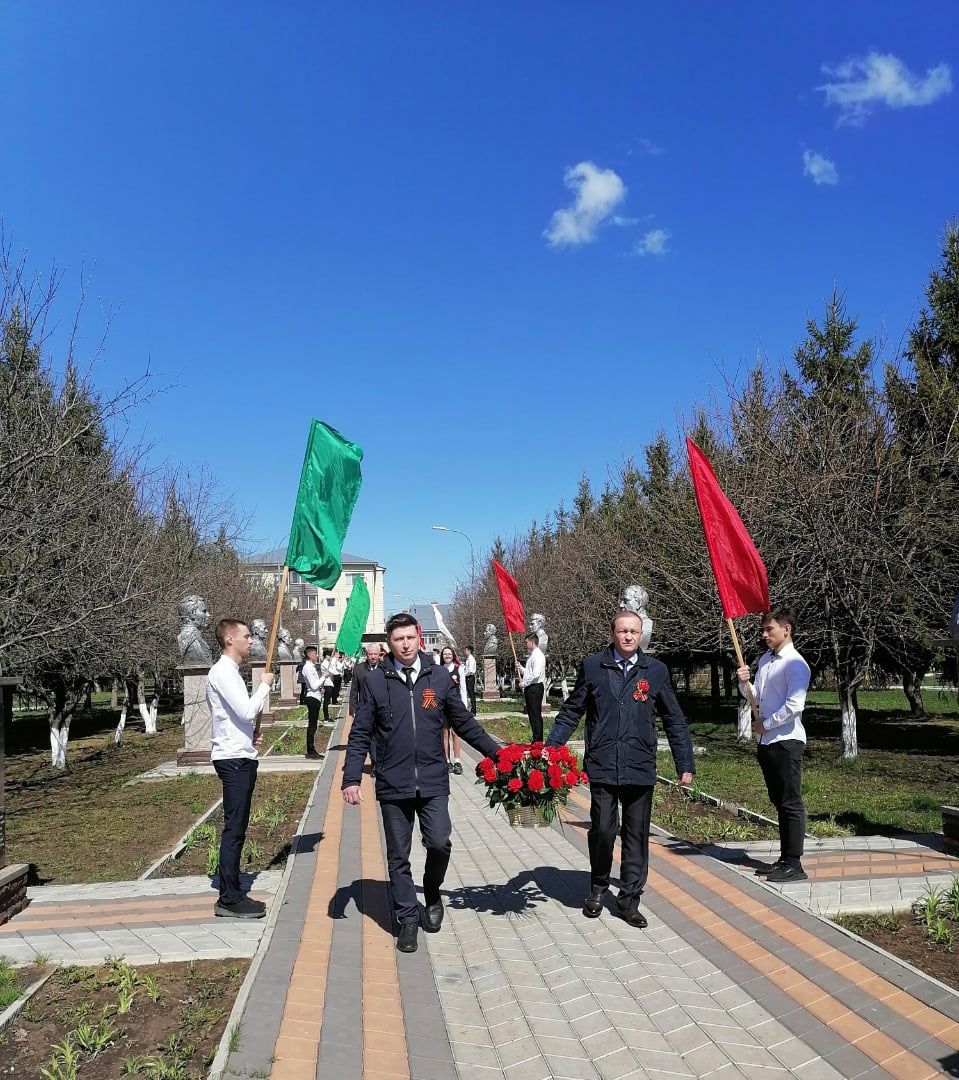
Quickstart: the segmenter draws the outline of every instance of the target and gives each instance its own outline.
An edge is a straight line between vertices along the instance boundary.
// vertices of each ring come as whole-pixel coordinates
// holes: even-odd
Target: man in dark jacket
[[[585,712],[586,718],[584,769],[589,778],[591,793],[591,822],[588,838],[591,872],[591,891],[584,904],[583,914],[593,919],[601,913],[609,880],[622,803],[620,890],[616,901],[621,915],[631,925],[644,929],[648,922],[638,906],[647,879],[650,816],[657,771],[657,734],[653,707],[659,706],[681,786],[691,785],[694,771],[693,749],[686,721],[673,692],[665,665],[640,651],[643,621],[633,612],[619,611],[611,625],[613,643],[603,650],[586,656],[581,664],[574,689],[559,713],[546,743],[557,747],[566,743]]]
[[[350,715],[355,716],[359,702],[360,691],[370,671],[376,668],[380,661],[380,649],[379,644],[366,644],[365,649],[366,659],[355,665],[350,686],[348,709]]]
[[[450,859],[449,775],[442,737],[446,721],[469,744],[485,756],[495,755],[499,747],[466,709],[448,670],[419,650],[419,632],[415,617],[405,612],[391,617],[385,627],[391,652],[364,681],[348,742],[342,788],[345,802],[355,805],[362,800],[360,781],[367,754],[373,748],[375,791],[380,805],[387,847],[387,859],[396,921],[399,925],[397,948],[404,952],[415,952],[420,915],[409,860],[415,816],[418,816],[426,857],[423,886],[425,907],[423,925],[428,932],[439,931],[444,913],[440,890]]]

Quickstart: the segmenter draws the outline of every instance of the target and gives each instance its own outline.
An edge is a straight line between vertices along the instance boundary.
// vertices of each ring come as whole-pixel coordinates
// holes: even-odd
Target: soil
[[[676,836],[697,845],[734,840],[748,842],[779,838],[778,828],[742,818],[724,809],[682,794],[677,789],[659,784],[655,790],[651,821]]]
[[[91,968],[67,967],[56,972],[3,1032],[0,1047],[0,1069],[5,1077],[36,1080],[42,1068],[49,1068],[55,1047],[69,1037],[79,1058],[79,1072],[84,1080],[114,1080],[122,1075],[176,1077],[180,1080],[199,1080],[206,1075],[250,961],[237,959],[176,963],[132,969],[136,979],[133,1002],[126,1014],[117,1014],[122,968],[109,965]],[[78,1024],[98,1025],[103,1017],[115,1030],[105,1048],[95,1053],[79,1049],[77,1035]],[[145,977],[155,980],[160,995],[154,1003],[144,984]],[[160,1071],[161,1058],[169,1071]]]
[[[924,924],[917,922],[909,913],[890,916],[854,915],[841,916],[836,920],[845,928],[870,941],[922,971],[959,991],[959,955],[954,944],[952,949],[931,941],[926,932]],[[959,923],[951,920],[951,927],[959,943]]]
[[[292,842],[316,778],[316,772],[263,774],[258,777],[255,787],[249,827],[241,861],[241,869],[247,873],[283,867],[291,850]],[[208,874],[208,853],[211,846],[217,850],[223,826],[222,810],[218,809],[201,828],[195,843],[189,845],[177,859],[168,861],[158,870],[157,878]]]

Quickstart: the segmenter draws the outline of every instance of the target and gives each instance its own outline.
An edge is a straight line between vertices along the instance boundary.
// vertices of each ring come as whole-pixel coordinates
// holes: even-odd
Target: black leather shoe
[[[604,901],[605,889],[597,888],[593,888],[589,896],[585,899],[583,907],[583,914],[588,918],[598,918],[602,912],[604,905]]]
[[[415,922],[405,922],[401,923],[396,945],[398,951],[406,953],[411,953],[417,951],[417,944],[418,924]]]
[[[801,866],[797,867],[789,864],[782,864],[770,870],[766,877],[767,882],[774,883],[787,883],[798,882],[807,880],[807,875]]]
[[[756,876],[764,876],[786,864],[784,864],[781,859],[771,864],[764,864],[756,868],[754,872]]]
[[[453,767],[453,771],[454,775],[463,775],[463,768],[461,762],[455,761]]]
[[[427,904],[424,909],[423,922],[423,927],[427,932],[434,933],[440,931],[444,916],[444,906],[441,898],[435,904]]]
[[[617,904],[620,916],[630,925],[636,928],[643,929],[647,928],[648,922],[643,913],[641,912],[638,899],[632,900],[625,904]]]

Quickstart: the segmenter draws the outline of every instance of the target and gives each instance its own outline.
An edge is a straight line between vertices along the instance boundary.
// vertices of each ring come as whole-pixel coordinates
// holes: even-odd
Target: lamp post
[[[410,613],[415,615],[417,602],[416,600],[407,594],[402,594],[391,590],[388,594],[397,596],[409,601],[411,605]]]
[[[466,539],[470,549],[470,589],[471,611],[472,640],[471,644],[475,655],[476,645],[475,597],[475,561],[473,544],[469,536],[460,530],[440,525],[433,525],[432,530],[455,533]]]

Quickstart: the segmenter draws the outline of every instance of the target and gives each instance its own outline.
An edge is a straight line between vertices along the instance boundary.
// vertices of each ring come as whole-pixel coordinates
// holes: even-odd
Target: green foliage
[[[18,999],[24,990],[22,982],[15,967],[6,957],[0,957],[0,1012]]]

